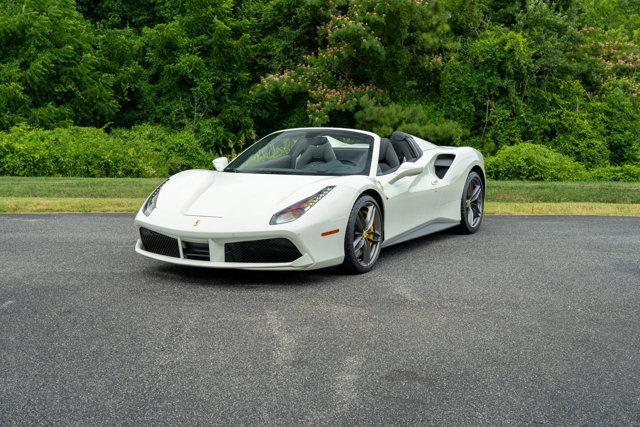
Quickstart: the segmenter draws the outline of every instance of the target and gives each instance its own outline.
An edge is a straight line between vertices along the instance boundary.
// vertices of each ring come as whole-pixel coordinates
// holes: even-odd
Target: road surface
[[[308,273],[259,273],[192,269],[167,265],[135,255],[133,219],[127,215],[68,215],[0,216],[0,424],[29,423],[182,423],[303,423],[324,424],[419,423],[476,424],[481,423],[640,424],[640,218],[544,217],[487,217],[480,233],[469,237],[446,232],[384,250],[377,269],[363,276],[345,276],[333,270]]]

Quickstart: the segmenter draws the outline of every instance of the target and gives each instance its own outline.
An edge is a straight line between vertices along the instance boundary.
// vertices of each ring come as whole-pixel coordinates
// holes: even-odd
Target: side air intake
[[[301,257],[302,255],[295,245],[287,239],[281,238],[271,239],[230,243],[225,244],[225,262],[248,263],[289,263]]]
[[[142,227],[139,231],[141,236],[142,246],[145,251],[166,256],[179,258],[180,254],[177,239],[164,235]]]
[[[443,154],[436,157],[435,164],[434,164],[436,176],[440,179],[444,178],[446,174],[451,166],[455,158],[455,155],[447,154]]]

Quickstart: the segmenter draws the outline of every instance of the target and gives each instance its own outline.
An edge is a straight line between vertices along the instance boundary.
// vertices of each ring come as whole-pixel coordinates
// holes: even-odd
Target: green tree
[[[488,154],[492,154],[500,146],[514,143],[522,140],[520,129],[517,125],[517,117],[522,114],[526,97],[535,80],[535,65],[533,61],[533,50],[522,33],[515,32],[500,26],[494,26],[480,34],[479,38],[465,45],[448,60],[444,67],[442,78],[441,96],[450,118],[460,121],[468,128],[477,139],[476,145]]]
[[[14,124],[24,122],[46,128],[74,123],[93,126],[101,126],[113,118],[118,110],[118,105],[113,96],[111,76],[100,71],[98,61],[92,44],[93,36],[91,28],[77,11],[72,0],[27,0],[19,6],[0,7],[0,129],[8,129]]]
[[[308,54],[302,62],[289,70],[265,77],[259,87],[255,88],[254,94],[269,103],[274,108],[305,109],[310,123],[317,125],[331,123],[351,127],[354,123],[353,113],[358,109],[359,101],[364,95],[382,102],[390,100],[424,96],[437,90],[438,73],[442,60],[440,52],[441,38],[448,30],[444,15],[436,4],[410,0],[397,0],[382,2],[371,0],[316,0],[308,3],[317,9],[316,14],[325,17],[317,32],[317,51]]]

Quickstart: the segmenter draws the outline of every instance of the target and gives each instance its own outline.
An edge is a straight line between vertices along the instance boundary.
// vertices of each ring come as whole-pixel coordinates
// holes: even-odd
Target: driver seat
[[[313,163],[327,163],[337,159],[332,147],[327,138],[322,136],[318,136],[313,138],[309,143],[309,145],[297,156],[293,160],[295,169],[301,169]]]

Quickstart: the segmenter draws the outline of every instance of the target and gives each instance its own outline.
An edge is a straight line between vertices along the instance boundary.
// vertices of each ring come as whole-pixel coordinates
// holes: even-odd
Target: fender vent
[[[230,243],[225,244],[225,262],[248,263],[289,263],[301,257],[302,255],[295,245],[287,239],[281,238],[271,239]]]
[[[142,227],[139,231],[141,236],[142,246],[145,251],[161,255],[179,258],[180,256],[177,239],[164,235]]]
[[[434,164],[436,176],[440,179],[444,178],[446,174],[451,166],[455,158],[455,155],[445,154],[437,156]]]

